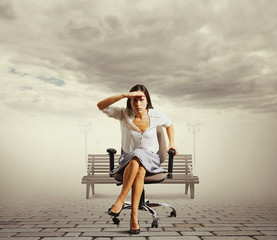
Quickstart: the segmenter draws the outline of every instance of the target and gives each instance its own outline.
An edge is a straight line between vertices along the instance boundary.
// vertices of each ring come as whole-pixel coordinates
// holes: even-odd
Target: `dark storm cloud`
[[[10,40],[19,34],[21,42],[12,43],[5,38],[7,46],[17,52],[16,64],[22,62],[32,64],[37,64],[57,71],[63,69],[71,72],[81,84],[90,85],[99,89],[111,89],[116,92],[126,91],[133,85],[137,83],[144,83],[152,89],[154,94],[167,101],[179,101],[194,108],[217,109],[240,109],[255,112],[268,112],[276,113],[276,71],[277,7],[277,1],[223,1],[123,1],[119,2],[109,1],[81,1],[77,4],[73,1],[52,2],[52,4],[35,4],[34,8],[37,12],[32,19],[25,14],[21,14],[22,22],[18,21],[13,29],[5,29]],[[24,22],[30,23],[24,32],[18,31]],[[20,7],[15,1],[18,12]],[[26,4],[22,10],[27,11]]]

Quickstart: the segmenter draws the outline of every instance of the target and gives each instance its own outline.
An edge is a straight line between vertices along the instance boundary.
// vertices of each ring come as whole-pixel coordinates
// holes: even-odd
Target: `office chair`
[[[173,159],[175,152],[172,148],[167,154],[166,143],[162,127],[157,127],[157,133],[159,144],[159,149],[158,153],[161,160],[161,165],[167,157],[169,157],[168,166],[168,173],[159,173],[151,175],[145,177],[144,183],[147,184],[158,183],[163,181],[167,178],[172,178],[173,166]],[[158,227],[157,213],[155,211],[152,207],[163,206],[170,207],[172,210],[169,217],[176,217],[176,211],[173,206],[163,203],[152,203],[145,199],[145,191],[144,188],[140,199],[139,210],[143,210],[147,211],[152,214],[153,220],[151,227]],[[117,151],[112,148],[106,149],[109,154],[110,162],[110,171],[114,170],[114,156]],[[115,173],[114,175],[110,173],[110,177],[114,177],[117,181],[121,182],[116,185],[121,185],[123,180],[123,173]],[[131,202],[125,202],[123,206],[122,210],[127,209],[131,209]],[[120,223],[120,219],[117,217],[112,217],[113,221],[116,225]]]

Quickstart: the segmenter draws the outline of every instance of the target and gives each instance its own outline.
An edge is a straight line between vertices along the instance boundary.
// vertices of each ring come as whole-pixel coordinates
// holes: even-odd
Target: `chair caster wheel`
[[[176,211],[174,210],[170,213],[170,217],[176,217]]]
[[[158,221],[154,220],[152,223],[151,227],[153,228],[155,228],[153,227],[158,228]]]
[[[121,222],[119,221],[121,220],[115,217],[113,218],[112,219],[115,225],[116,223],[117,225]]]

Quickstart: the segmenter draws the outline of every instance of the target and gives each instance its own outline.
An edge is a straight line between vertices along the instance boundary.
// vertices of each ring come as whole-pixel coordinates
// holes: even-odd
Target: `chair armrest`
[[[168,151],[169,156],[168,165],[168,171],[167,178],[172,179],[173,165],[173,159],[175,154],[175,150],[171,149]]]
[[[106,150],[109,154],[110,169],[110,177],[113,177],[113,173],[112,175],[111,172],[114,168],[114,155],[115,155],[117,151],[115,149],[111,148],[110,148]]]

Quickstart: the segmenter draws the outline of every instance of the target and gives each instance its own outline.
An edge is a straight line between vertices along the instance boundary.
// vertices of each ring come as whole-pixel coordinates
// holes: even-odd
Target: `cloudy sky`
[[[83,124],[92,123],[91,130],[88,136],[88,149],[89,153],[102,152],[111,145],[118,147],[120,140],[119,125],[99,112],[95,104],[104,97],[128,91],[134,84],[143,83],[148,87],[155,108],[161,109],[174,121],[176,132],[176,143],[182,153],[193,153],[192,137],[187,128],[188,123],[198,122],[202,125],[197,136],[197,158],[199,175],[208,183],[215,171],[222,177],[229,170],[228,184],[233,179],[241,178],[246,184],[242,190],[249,189],[258,173],[265,179],[270,175],[270,180],[275,181],[273,169],[277,167],[275,161],[277,154],[274,144],[277,139],[277,82],[276,78],[277,2],[273,0],[236,1],[216,0],[185,0],[181,1],[157,0],[150,1],[118,0],[91,1],[87,0],[55,0],[49,1],[17,0],[0,0],[0,79],[1,83],[0,96],[1,189],[6,193],[23,188],[36,179],[37,185],[48,186],[40,176],[58,179],[58,170],[66,166],[70,169],[79,169],[77,174],[68,170],[63,176],[73,179],[78,189],[81,175],[84,171],[84,136],[81,130]],[[262,186],[264,182],[257,181],[253,182]],[[32,185],[31,191],[40,187]],[[117,105],[125,106],[124,100]]]

